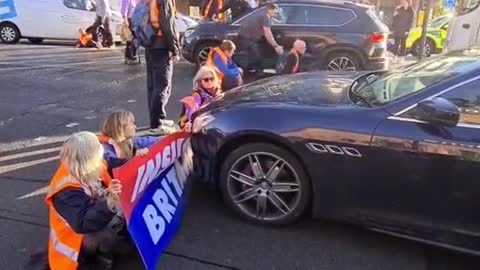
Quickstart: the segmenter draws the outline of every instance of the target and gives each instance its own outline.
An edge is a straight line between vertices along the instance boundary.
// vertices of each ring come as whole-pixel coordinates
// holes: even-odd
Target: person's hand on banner
[[[192,130],[192,126],[191,122],[187,122],[185,125],[184,130],[185,132],[189,132],[189,134]]]
[[[119,200],[119,196],[121,192],[122,188],[122,185],[119,179],[112,179],[107,189],[108,193],[107,194],[107,203],[109,208],[113,211],[115,211],[117,204],[118,206]]]
[[[144,149],[139,149],[136,151],[136,155],[139,156],[146,156],[149,152],[148,148],[142,148]]]

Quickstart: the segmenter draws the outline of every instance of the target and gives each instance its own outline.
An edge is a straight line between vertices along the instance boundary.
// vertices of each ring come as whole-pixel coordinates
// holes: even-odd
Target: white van
[[[446,47],[448,51],[463,49],[480,43],[480,35],[479,37],[480,29],[480,0],[458,0],[459,2],[456,8],[455,13],[450,23],[449,23]]]
[[[25,38],[34,43],[40,43],[45,39],[68,40],[73,40],[77,38],[79,28],[86,29],[93,23],[96,17],[95,8],[93,4],[88,0],[4,0],[0,2],[0,41],[8,43],[17,43],[21,38]],[[119,12],[113,11],[110,24],[113,37],[115,42],[121,42],[120,30],[123,20]],[[104,31],[100,28],[97,33],[99,42],[104,36]]]

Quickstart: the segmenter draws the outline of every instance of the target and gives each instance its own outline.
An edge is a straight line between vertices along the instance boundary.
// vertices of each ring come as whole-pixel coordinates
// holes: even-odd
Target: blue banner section
[[[139,250],[143,260],[148,270],[154,270],[161,254],[175,234],[179,227],[185,206],[185,191],[184,193],[185,182],[179,181],[174,166],[172,166],[149,184],[145,191],[134,207],[129,222],[128,229]]]
[[[14,3],[14,0],[0,0],[0,20],[5,20],[15,18],[17,15]]]

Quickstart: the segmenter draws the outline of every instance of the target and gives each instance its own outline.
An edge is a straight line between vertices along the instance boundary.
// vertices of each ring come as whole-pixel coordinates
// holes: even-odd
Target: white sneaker
[[[161,119],[160,118],[159,122],[161,126],[166,126],[171,127],[175,125],[175,122],[173,120]]]

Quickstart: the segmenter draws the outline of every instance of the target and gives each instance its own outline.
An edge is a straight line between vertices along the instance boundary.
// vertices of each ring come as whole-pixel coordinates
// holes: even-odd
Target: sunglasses
[[[213,82],[214,80],[214,78],[212,77],[208,77],[200,79],[204,82]]]

